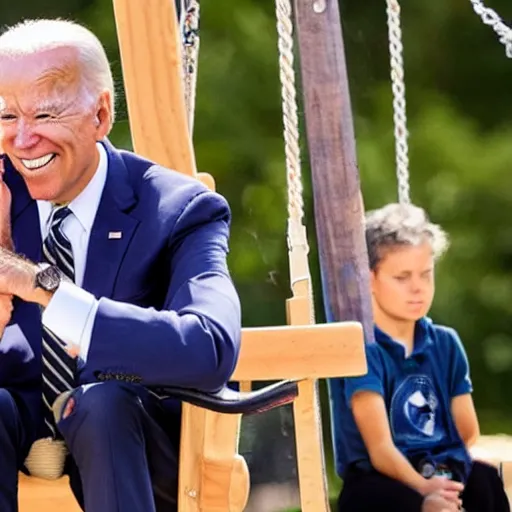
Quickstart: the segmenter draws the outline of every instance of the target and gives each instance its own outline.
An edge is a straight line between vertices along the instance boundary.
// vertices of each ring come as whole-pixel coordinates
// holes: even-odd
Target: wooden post
[[[295,11],[300,57],[307,137],[311,164],[316,228],[323,287],[324,303],[327,321],[357,320],[362,323],[366,341],[373,341],[372,315],[369,288],[369,268],[363,228],[364,209],[357,166],[352,115],[339,9],[337,0],[295,0]],[[340,379],[331,379],[329,382],[335,460],[341,448],[341,442],[335,419],[341,415],[339,399],[343,392]]]
[[[337,0],[296,0],[296,16],[305,107],[306,128],[312,173],[316,225],[323,280],[326,312],[329,320],[356,320],[363,323],[366,339],[373,339],[368,263],[363,227],[363,206],[356,157],[352,117],[341,27]]]

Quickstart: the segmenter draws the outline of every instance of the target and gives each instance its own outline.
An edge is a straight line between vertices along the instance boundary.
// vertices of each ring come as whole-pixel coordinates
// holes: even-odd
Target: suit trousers
[[[16,512],[18,509],[17,498],[18,476],[18,471],[22,469],[24,458],[27,452],[25,437],[25,431],[22,423],[20,414],[13,395],[6,389],[0,388],[0,504],[0,511],[5,512]]]
[[[339,498],[338,507],[338,512],[367,512],[380,511],[421,512],[423,500],[423,496],[415,490],[396,480],[390,478],[376,471],[366,472],[348,469],[344,482],[344,486]],[[509,503],[497,470],[492,466],[482,462],[475,461],[462,494],[463,507],[466,512],[510,512]]]
[[[117,381],[109,381],[80,386],[72,394],[75,404],[71,414],[58,422],[58,426],[67,444],[70,454],[66,470],[70,477],[71,487],[83,510],[90,512],[175,512],[177,508],[177,498],[179,425],[175,417],[169,418],[158,399],[141,386]]]

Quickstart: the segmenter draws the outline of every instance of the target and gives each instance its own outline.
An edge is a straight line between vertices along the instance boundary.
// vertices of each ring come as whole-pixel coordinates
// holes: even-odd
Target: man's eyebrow
[[[42,111],[40,110],[49,111],[55,111],[59,110],[63,107],[64,103],[61,100],[57,101],[45,100],[41,100],[43,101],[38,102],[35,104],[33,109],[36,111]]]

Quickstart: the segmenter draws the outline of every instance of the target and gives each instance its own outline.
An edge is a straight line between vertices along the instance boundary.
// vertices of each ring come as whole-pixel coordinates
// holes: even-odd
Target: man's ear
[[[112,100],[111,95],[109,91],[104,91],[100,96],[98,104],[96,111],[96,115],[94,121],[97,132],[96,137],[98,141],[104,139],[104,137],[108,135],[112,127]]]

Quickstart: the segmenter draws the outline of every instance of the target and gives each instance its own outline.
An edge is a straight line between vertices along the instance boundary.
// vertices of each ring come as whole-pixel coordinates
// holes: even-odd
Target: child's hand
[[[434,493],[429,495],[425,497],[422,507],[421,512],[459,512],[460,506],[455,503],[449,501],[445,499],[438,494]]]
[[[464,490],[463,484],[444,477],[438,477],[434,476],[426,481],[421,492],[425,496],[435,494],[449,502],[455,504],[459,507],[461,505],[460,494]]]

